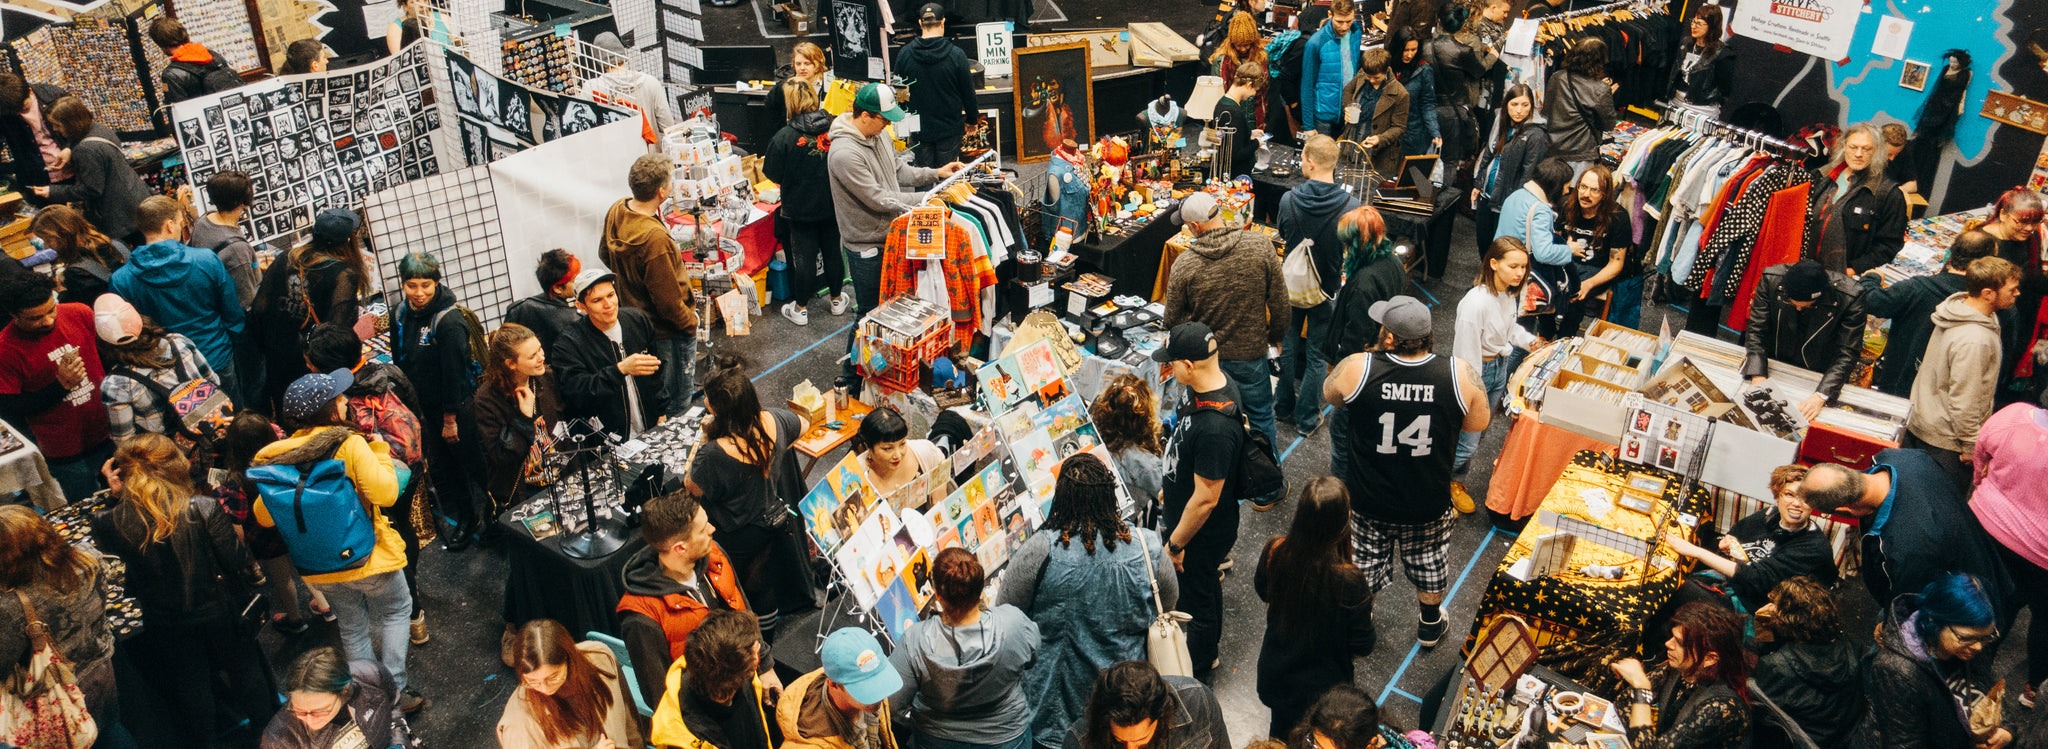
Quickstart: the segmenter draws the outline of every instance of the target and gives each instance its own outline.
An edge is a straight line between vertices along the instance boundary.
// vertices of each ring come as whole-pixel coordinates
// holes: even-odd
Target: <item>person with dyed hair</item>
[[[1365,352],[1378,344],[1382,326],[1369,312],[1373,306],[1401,294],[1408,284],[1408,277],[1400,259],[1394,255],[1383,216],[1374,207],[1362,206],[1348,210],[1338,221],[1336,236],[1342,249],[1343,285],[1337,296],[1325,334],[1315,345],[1320,346],[1322,361],[1334,364],[1352,355]],[[1346,475],[1350,429],[1343,419],[1334,419],[1331,426],[1330,473],[1341,477]]]
[[[1968,716],[1992,682],[1990,658],[1979,658],[2000,637],[1994,600],[1981,579],[1966,573],[1952,573],[1931,581],[1917,594],[1907,593],[1887,603],[1878,632],[1878,643],[1863,676],[1870,709],[1853,734],[1858,745],[1924,749],[1971,747],[1998,749],[2011,741],[2012,733],[2002,726],[1973,731]]]
[[[1648,672],[1636,658],[1622,658],[1609,665],[1631,690],[1627,696],[1626,721],[1631,744],[1639,749],[1700,749],[1747,746],[1750,733],[1750,708],[1746,685],[1756,657],[1743,648],[1741,620],[1733,613],[1706,603],[1696,601],[1681,608],[1674,617],[1671,634],[1664,644],[1666,662]]]

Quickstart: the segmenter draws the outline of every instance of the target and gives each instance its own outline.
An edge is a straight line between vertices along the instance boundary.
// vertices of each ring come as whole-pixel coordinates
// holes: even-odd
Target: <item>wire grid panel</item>
[[[494,329],[514,296],[497,201],[488,168],[479,166],[419,179],[370,195],[364,209],[370,236],[386,288],[400,288],[396,273],[399,259],[412,252],[428,252],[440,260],[443,283],[456,295],[457,301],[475,312],[486,331]]]
[[[502,76],[501,55],[495,53],[501,49],[501,30],[492,22],[491,13],[504,11],[504,3],[492,0],[447,0],[445,10],[451,33],[465,41],[462,51],[478,65],[494,75]],[[438,8],[444,4],[438,0],[429,0]]]

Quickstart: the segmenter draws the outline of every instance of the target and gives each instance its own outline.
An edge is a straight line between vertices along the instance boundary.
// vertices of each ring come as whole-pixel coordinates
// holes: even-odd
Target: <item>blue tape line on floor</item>
[[[1499,529],[1490,527],[1488,531],[1469,559],[1458,577],[1444,595],[1442,608],[1447,608],[1487,548]],[[1411,647],[1409,652],[1381,692],[1377,700],[1383,702],[1388,694],[1392,693],[1420,650],[1421,646],[1417,643]],[[1440,611],[1440,616],[1448,616],[1447,612]]]
[[[1441,302],[1419,282],[1410,276],[1410,284],[1418,291],[1428,298],[1428,306],[1433,307],[1438,306]]]
[[[1420,703],[1423,701],[1421,698],[1400,689],[1391,689],[1392,694],[1400,696],[1415,702]]]
[[[757,375],[752,379],[756,381],[779,369],[811,351],[823,343],[843,336],[856,323],[850,322],[824,337],[795,352],[787,358]]]
[[[1305,436],[1298,436],[1280,456],[1279,462],[1283,464],[1294,451],[1306,438]],[[1327,419],[1332,408],[1325,405],[1318,418],[1321,420]]]

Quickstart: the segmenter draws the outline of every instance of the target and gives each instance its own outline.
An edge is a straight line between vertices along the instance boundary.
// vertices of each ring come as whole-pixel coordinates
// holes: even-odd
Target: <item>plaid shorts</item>
[[[1394,556],[1398,554],[1407,578],[1420,593],[1444,593],[1449,587],[1449,535],[1457,516],[1456,508],[1447,508],[1444,515],[1434,520],[1416,524],[1391,523],[1373,520],[1352,513],[1352,528],[1354,555],[1374,593],[1378,593],[1392,581]]]

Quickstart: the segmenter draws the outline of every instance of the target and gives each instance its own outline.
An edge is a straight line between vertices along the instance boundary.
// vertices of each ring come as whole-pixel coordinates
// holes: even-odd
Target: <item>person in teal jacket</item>
[[[1357,10],[1354,0],[1332,0],[1327,23],[1310,37],[1303,51],[1300,99],[1300,118],[1304,130],[1319,132],[1337,137],[1344,127],[1342,90],[1359,69],[1361,50],[1361,31],[1357,26]]]
[[[1557,241],[1556,230],[1558,216],[1550,201],[1568,188],[1573,176],[1571,167],[1556,158],[1547,158],[1536,166],[1529,181],[1509,195],[1501,206],[1499,223],[1494,239],[1511,236],[1524,243],[1534,263],[1558,266],[1566,265],[1572,260],[1575,249],[1573,244]]]
[[[136,211],[137,228],[147,243],[135,249],[125,264],[111,277],[108,289],[133,305],[139,312],[170,331],[188,337],[219,376],[222,389],[229,393],[240,393],[233,344],[244,328],[244,315],[235,284],[217,255],[213,251],[191,247],[182,241],[189,218],[183,206],[171,197],[153,196],[142,201]]]

